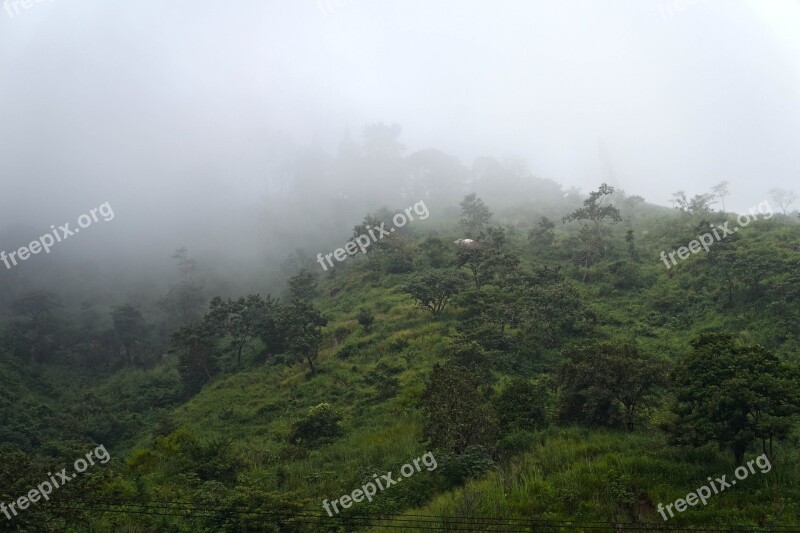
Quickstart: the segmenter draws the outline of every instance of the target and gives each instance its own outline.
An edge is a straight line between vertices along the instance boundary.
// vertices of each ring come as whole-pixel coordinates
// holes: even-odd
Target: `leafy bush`
[[[488,470],[495,464],[490,452],[486,447],[479,445],[469,445],[459,454],[437,454],[437,458],[441,467],[442,474],[447,481],[453,485],[457,485],[470,478],[478,478]]]
[[[519,454],[531,450],[538,440],[537,434],[526,430],[516,429],[511,432],[500,439],[497,446],[498,450],[498,455],[502,461]]]
[[[308,415],[302,419],[294,423],[292,431],[289,437],[289,442],[293,444],[306,444],[312,446],[318,445],[332,440],[341,434],[341,429],[339,423],[342,417],[339,411],[327,403],[322,403],[309,409]]]
[[[374,321],[375,317],[373,313],[367,308],[361,308],[358,315],[357,319],[359,323],[364,329],[367,332],[369,332]]]
[[[495,407],[500,428],[502,432],[507,433],[515,429],[532,430],[543,427],[546,423],[547,390],[542,383],[535,383],[522,378],[515,378],[495,399]]]

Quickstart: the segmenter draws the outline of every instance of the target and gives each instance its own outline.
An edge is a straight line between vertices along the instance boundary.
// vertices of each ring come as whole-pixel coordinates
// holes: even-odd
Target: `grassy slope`
[[[538,435],[539,440],[529,452],[481,479],[468,482],[464,487],[436,497],[430,504],[408,512],[403,518],[413,520],[413,515],[434,517],[465,516],[539,520],[558,529],[567,528],[572,521],[613,523],[637,521],[664,523],[654,506],[660,502],[666,505],[707,483],[707,477],[717,478],[724,474],[731,480],[735,466],[729,456],[707,449],[684,452],[666,445],[658,433],[629,434],[577,429],[553,429]],[[751,527],[785,523],[798,523],[800,516],[797,482],[800,477],[797,451],[789,448],[779,451],[780,461],[771,471],[762,474],[759,469],[736,485],[710,498],[706,506],[699,504],[669,519],[669,526],[734,524]],[[372,531],[392,531],[377,526]]]
[[[328,337],[318,363],[318,375],[310,380],[306,366],[265,365],[220,379],[174,412],[173,419],[203,440],[231,438],[235,452],[248,463],[240,482],[291,494],[320,512],[322,498],[333,499],[360,486],[370,473],[389,471],[426,451],[420,441],[421,416],[414,406],[432,365],[446,357],[446,336],[454,331],[455,316],[448,314],[435,321],[397,290],[405,277],[393,275],[378,282],[367,281],[364,269],[353,268],[333,279],[324,278],[320,306],[330,318]],[[419,514],[542,518],[554,520],[661,521],[652,506],[658,502],[668,503],[701,485],[707,477],[732,472],[733,466],[726,455],[705,449],[687,453],[665,446],[662,435],[650,426],[635,434],[553,428],[538,435],[538,440],[527,455],[453,492],[441,494],[425,505],[435,485],[435,473],[406,487],[394,487],[363,509],[395,511],[413,504]],[[601,283],[580,288],[598,313],[597,334],[633,338],[646,350],[672,358],[685,351],[691,334],[706,330],[735,328],[750,318],[740,314],[723,315],[700,306],[688,306],[682,318],[653,310],[662,298],[689,300],[696,289],[685,273],[667,280],[663,265],[652,261],[664,244],[651,244],[642,265],[640,289],[616,291]],[[774,519],[784,523],[797,523],[797,454],[789,449],[782,451],[780,466],[768,474],[757,474],[726,493],[713,497],[706,508],[693,508],[669,523],[761,524]],[[344,412],[345,437],[304,456],[285,443],[292,422],[320,402],[329,402]],[[376,400],[377,392],[363,380],[380,363],[398,369],[399,395],[386,401]],[[354,320],[360,305],[377,310],[372,334],[365,334]],[[535,264],[548,262],[526,250],[525,261]],[[523,249],[523,235],[517,235],[513,244]],[[327,295],[332,287],[343,289],[334,298]],[[146,447],[150,437],[139,442]]]

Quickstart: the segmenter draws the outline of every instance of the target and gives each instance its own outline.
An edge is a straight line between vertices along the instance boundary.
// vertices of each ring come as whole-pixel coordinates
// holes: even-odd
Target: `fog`
[[[347,236],[373,200],[376,208],[389,201],[379,193],[395,186],[390,175],[362,174],[347,183],[320,169],[320,162],[338,155],[343,138],[361,146],[365,125],[380,123],[400,125],[404,156],[432,148],[454,157],[468,170],[479,156],[514,162],[527,173],[587,192],[603,181],[666,207],[673,192],[703,193],[724,179],[730,182],[729,210],[745,210],[767,198],[771,187],[794,188],[800,169],[800,31],[800,2],[790,0],[622,1],[379,1],[353,0],[116,2],[81,0],[7,0],[0,17],[0,249],[12,250],[107,201],[114,208],[114,220],[97,224],[53,254],[72,254],[86,264],[164,262],[180,247],[231,261],[232,268],[281,260],[292,250],[332,235]],[[361,195],[364,203],[331,219],[337,201]],[[304,196],[304,211],[287,206],[287,197]],[[0,284],[13,275],[0,268]]]

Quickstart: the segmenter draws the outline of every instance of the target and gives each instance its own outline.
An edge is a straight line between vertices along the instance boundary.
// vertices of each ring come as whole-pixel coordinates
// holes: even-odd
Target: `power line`
[[[389,528],[405,528],[413,524],[415,529],[437,531],[447,530],[456,531],[475,531],[477,525],[481,531],[529,531],[509,528],[525,527],[552,528],[579,528],[585,530],[607,530],[611,528],[619,530],[637,530],[674,531],[688,529],[661,523],[646,522],[624,523],[613,521],[584,521],[458,516],[448,516],[402,513],[390,516],[370,514],[365,512],[355,512],[329,517],[322,513],[303,509],[278,511],[243,505],[226,506],[217,504],[204,505],[166,500],[151,500],[141,502],[107,499],[96,499],[67,496],[47,502],[57,508],[86,512],[91,511],[154,516],[193,517],[211,517],[215,513],[225,513],[243,516],[252,515],[274,520],[281,520],[291,524],[326,525],[345,522],[349,525],[368,527],[378,525]],[[752,531],[752,527],[738,526],[728,526],[723,529],[703,527],[703,531],[717,532],[730,531]],[[796,526],[775,526],[765,529],[769,531],[800,531]],[[0,490],[3,497],[12,496],[7,491]],[[374,522],[390,522],[387,524],[378,524]],[[454,526],[468,526],[463,528]]]

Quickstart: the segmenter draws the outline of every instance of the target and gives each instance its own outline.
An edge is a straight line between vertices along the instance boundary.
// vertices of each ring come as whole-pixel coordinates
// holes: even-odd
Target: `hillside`
[[[9,322],[1,356],[3,424],[0,500],[8,501],[40,483],[44,473],[98,445],[106,445],[113,459],[13,521],[0,521],[0,528],[24,531],[322,531],[451,529],[504,531],[641,528],[644,524],[753,529],[798,524],[797,397],[773,397],[786,383],[797,385],[799,224],[785,216],[764,213],[740,231],[668,268],[659,256],[689,243],[713,224],[736,223],[735,214],[678,212],[644,204],[600,187],[597,196],[563,202],[551,228],[533,206],[507,204],[492,214],[478,197],[467,196],[460,207],[412,223],[324,272],[309,253],[294,254],[288,263],[289,293],[279,300],[257,297],[212,301],[204,317],[183,326],[171,335],[170,353],[158,361],[130,364],[120,361],[101,370],[63,359],[43,367],[14,353],[23,328],[46,327],[29,322]],[[725,393],[688,370],[694,353],[703,360],[707,345],[747,364],[718,377],[749,391],[734,407],[716,406],[713,419],[682,410],[691,391],[713,397]],[[743,442],[746,461],[768,451],[771,469],[665,521],[657,510],[703,485],[708,477],[735,472],[735,442]],[[324,505],[428,454],[437,466],[421,468],[367,501],[326,513]],[[734,435],[702,436],[711,424],[735,420],[744,405],[762,418]],[[770,381],[749,386],[747,368],[768,354],[781,362]],[[115,308],[116,333],[136,332],[137,310]],[[390,218],[385,208],[368,216],[352,237]],[[87,341],[72,313],[58,328]],[[477,241],[474,245],[452,243],[465,235]],[[18,469],[21,457],[40,468]]]

